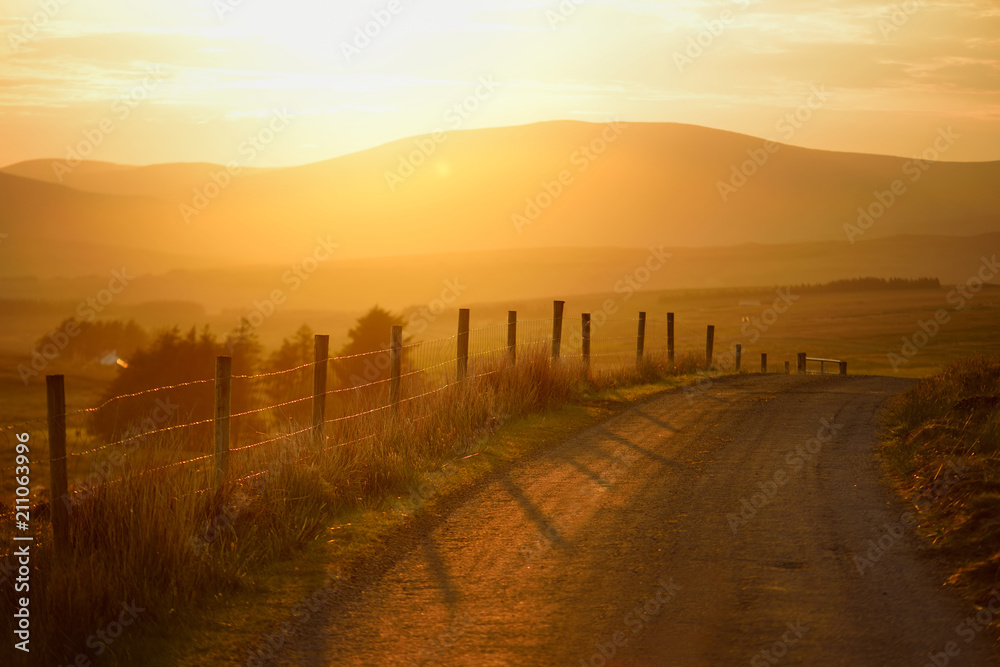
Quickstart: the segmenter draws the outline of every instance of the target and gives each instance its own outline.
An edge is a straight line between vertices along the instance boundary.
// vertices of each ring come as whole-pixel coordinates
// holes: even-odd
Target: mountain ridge
[[[5,244],[31,240],[37,245],[54,239],[156,252],[175,257],[215,258],[222,266],[285,263],[306,255],[319,238],[331,238],[344,257],[387,257],[503,248],[688,246],[699,247],[868,239],[904,234],[966,236],[1000,231],[1000,162],[916,162],[906,158],[819,150],[766,142],[748,135],[684,124],[549,121],[520,126],[456,131],[397,140],[371,149],[297,167],[258,169],[244,163],[235,175],[209,163],[97,168],[85,166],[66,176],[67,184],[87,182],[116,194],[75,189],[0,172],[0,198]],[[51,275],[51,261],[42,250],[21,261]],[[719,183],[738,182],[734,192],[720,192]],[[868,223],[861,211],[877,211],[886,209]],[[103,257],[88,268],[102,272]],[[400,184],[385,175],[405,173]],[[747,171],[745,182],[733,175]]]

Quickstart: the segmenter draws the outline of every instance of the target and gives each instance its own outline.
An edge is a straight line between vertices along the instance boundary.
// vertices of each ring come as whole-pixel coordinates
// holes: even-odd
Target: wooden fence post
[[[516,364],[517,327],[517,311],[508,311],[508,321],[507,338],[508,354],[511,365]]]
[[[807,353],[797,353],[797,373],[802,374],[806,372],[806,363]]]
[[[314,355],[313,410],[312,419],[314,444],[321,447],[325,442],[324,434],[325,426],[325,411],[327,378],[329,351],[329,336],[316,334],[314,338]]]
[[[49,504],[53,534],[53,548],[56,561],[69,556],[69,517],[66,499],[68,491],[66,464],[66,416],[64,375],[47,375],[46,380],[48,416],[50,475],[50,493]]]
[[[591,317],[590,313],[583,313],[581,317],[581,325],[582,339],[581,343],[582,351],[582,361],[585,370],[589,370],[590,366],[591,346]]]
[[[766,375],[767,371],[767,353],[761,353],[761,373]]]
[[[215,466],[217,482],[221,482],[227,474],[230,445],[231,386],[231,371],[232,357],[218,356],[216,365],[214,427],[215,435]]]
[[[553,322],[552,345],[552,359],[554,362],[559,360],[560,354],[562,331],[562,325],[563,313],[565,301],[554,300],[553,303]]]
[[[468,369],[469,340],[470,320],[470,309],[459,309],[459,316],[457,346],[457,377],[459,382],[463,382],[467,379]]]
[[[735,372],[739,374],[741,367],[741,358],[742,348],[741,344],[736,344],[735,349]]]
[[[644,346],[646,323],[646,313],[640,311],[638,321],[637,343],[636,352],[636,358],[637,368],[641,366],[644,350]]]
[[[668,363],[673,364],[675,357],[674,319],[674,312],[667,312],[667,345]]]
[[[846,376],[847,374],[847,361],[846,361],[841,360],[839,364],[839,374],[842,375]]]
[[[706,365],[708,370],[712,370],[714,341],[714,325],[708,325],[707,329],[706,350]]]
[[[390,403],[394,414],[398,414],[400,404],[401,384],[402,338],[402,326],[395,325],[391,327],[390,338]]]

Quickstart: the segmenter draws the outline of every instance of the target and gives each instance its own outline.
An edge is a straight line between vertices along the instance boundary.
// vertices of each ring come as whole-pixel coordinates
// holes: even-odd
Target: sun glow
[[[974,1],[958,7],[923,6],[901,17],[875,6],[809,10],[795,2],[611,0],[586,4],[488,0],[427,3],[381,0],[334,4],[317,0],[191,0],[187,2],[106,0],[60,4],[43,13],[32,0],[11,0],[0,9],[5,80],[0,114],[8,140],[0,149],[0,163],[63,155],[66,145],[101,121],[111,103],[155,65],[166,73],[164,80],[100,152],[102,160],[132,163],[203,160],[224,163],[262,115],[277,107],[294,111],[299,122],[259,160],[262,167],[322,160],[408,136],[434,132],[451,106],[475,91],[476,82],[491,77],[502,90],[464,119],[462,129],[522,124],[546,119],[677,121],[768,137],[777,119],[802,104],[813,86],[825,85],[834,95],[792,141],[808,147],[908,155],[918,152],[939,127],[959,123],[978,140],[957,145],[947,159],[995,159],[1000,152],[1000,95],[994,78],[1000,62],[994,47],[1000,19],[990,3]]]

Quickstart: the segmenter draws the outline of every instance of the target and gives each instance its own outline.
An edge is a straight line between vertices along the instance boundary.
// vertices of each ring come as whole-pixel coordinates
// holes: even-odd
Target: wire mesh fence
[[[347,356],[339,356],[273,372],[231,375],[228,411],[229,434],[225,453],[226,479],[247,479],[267,471],[274,461],[300,460],[313,452],[348,446],[373,437],[390,419],[414,422],[431,417],[436,406],[460,381],[461,333],[451,337],[401,344],[397,402],[392,401],[392,352],[389,348]],[[218,479],[219,457],[216,429],[216,380],[211,369],[205,369],[203,378],[113,397],[94,407],[67,413],[65,466],[69,485],[63,503],[79,502],[99,486],[157,473],[183,475],[196,480],[199,491],[209,490]],[[555,328],[553,319],[525,320],[499,324],[468,330],[467,377],[480,379],[500,372],[517,357],[551,354],[555,334],[559,336],[559,363],[583,367],[584,334],[580,317],[566,317]],[[48,419],[42,417],[0,428],[0,481],[4,506],[11,500],[15,482],[14,449],[18,432],[30,434],[32,484],[44,489],[52,471],[48,451]],[[589,368],[597,371],[636,365],[640,319],[603,319],[591,322]],[[643,319],[643,354],[666,357],[668,336],[666,319]],[[326,387],[316,391],[317,364],[325,364]],[[316,413],[318,400],[323,404],[321,418]]]

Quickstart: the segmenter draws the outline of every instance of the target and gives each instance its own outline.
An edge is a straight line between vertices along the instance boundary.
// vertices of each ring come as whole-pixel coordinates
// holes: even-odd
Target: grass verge
[[[434,391],[396,416],[358,406],[358,417],[339,423],[335,438],[318,448],[307,433],[276,440],[273,448],[247,451],[246,469],[265,471],[200,492],[203,479],[175,468],[155,469],[140,457],[122,464],[124,477],[88,490],[83,498],[57,499],[71,505],[71,548],[62,567],[55,564],[47,517],[49,499],[43,498],[32,507],[35,542],[32,548],[32,654],[15,654],[18,664],[151,664],[246,664],[249,656],[286,607],[294,618],[302,600],[313,605],[330,584],[328,563],[358,563],[394,528],[420,514],[429,502],[467,484],[497,465],[605,417],[643,393],[642,385],[662,389],[664,381],[695,369],[693,357],[673,366],[652,358],[641,366],[591,374],[569,364],[550,364],[544,353],[518,359],[517,365],[488,368],[465,382]],[[8,509],[0,514],[0,539],[12,544],[13,512]],[[150,453],[179,447],[168,435],[148,444]],[[15,590],[8,584],[0,593],[5,608],[17,609]],[[0,624],[13,633],[13,617]],[[0,654],[14,650],[6,643]]]
[[[246,665],[266,664],[268,656],[291,644],[308,621],[305,604],[326,588],[332,570],[344,576],[352,570],[365,569],[381,559],[391,536],[449,497],[478,483],[499,467],[556,444],[646,399],[684,383],[689,378],[677,377],[650,383],[601,390],[581,397],[552,410],[508,421],[473,444],[471,455],[445,462],[439,469],[422,472],[404,492],[330,517],[329,525],[301,553],[261,574],[252,590],[246,590],[191,611],[169,626],[135,636],[134,643],[143,649],[137,656],[149,666]]]
[[[888,402],[882,413],[883,438],[880,447],[886,466],[898,489],[919,511],[919,531],[926,539],[934,555],[947,564],[950,571],[948,582],[957,586],[975,603],[983,605],[1000,582],[1000,358],[979,357],[966,359],[952,364],[941,373],[923,380]]]

